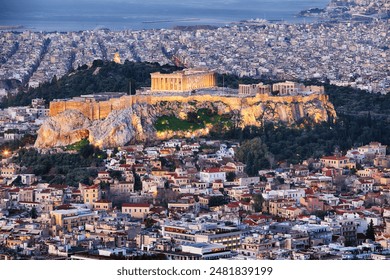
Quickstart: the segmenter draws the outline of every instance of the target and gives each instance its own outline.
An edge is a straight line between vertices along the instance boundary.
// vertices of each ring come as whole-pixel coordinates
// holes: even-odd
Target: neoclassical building
[[[177,71],[169,74],[163,74],[159,72],[151,73],[151,91],[158,92],[183,92],[190,91],[198,89],[203,89],[216,87],[216,77],[214,72],[201,69],[186,69],[181,71]]]

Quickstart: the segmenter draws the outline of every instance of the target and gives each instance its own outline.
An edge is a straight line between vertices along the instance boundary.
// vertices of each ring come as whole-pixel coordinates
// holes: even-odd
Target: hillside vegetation
[[[168,73],[182,69],[175,66],[165,65],[161,66],[157,63],[135,62],[126,61],[122,64],[117,64],[113,62],[104,62],[100,60],[95,60],[91,67],[84,65],[60,78],[55,77],[49,82],[44,83],[40,87],[32,89],[21,89],[17,95],[6,97],[0,103],[1,108],[12,106],[22,106],[29,105],[34,98],[43,98],[48,102],[54,99],[69,98],[86,94],[101,92],[130,92],[134,94],[136,89],[150,86],[150,73],[156,72]],[[325,86],[325,92],[330,96],[330,100],[334,105],[337,112],[350,115],[366,115],[370,113],[372,117],[388,118],[390,115],[390,95],[385,95],[370,93],[349,87],[342,87],[331,85],[327,83],[323,84],[314,79],[310,81],[303,81],[307,84],[320,84]],[[217,74],[217,80],[218,86],[223,86],[233,88],[237,88],[240,83],[246,84],[257,83],[261,82],[266,83],[276,82],[263,77],[259,79],[248,77],[239,77],[235,75],[227,74]]]
[[[256,174],[258,169],[272,167],[281,162],[297,163],[307,158],[331,154],[336,148],[342,151],[373,141],[378,141],[386,145],[390,145],[390,95],[381,95],[347,87],[340,87],[324,83],[325,91],[336,110],[338,117],[335,123],[331,121],[315,125],[308,120],[302,119],[301,123],[293,127],[287,127],[281,124],[269,123],[262,127],[248,127],[241,129],[228,125],[230,120],[222,116],[218,116],[211,112],[206,112],[199,110],[193,115],[189,115],[186,120],[181,120],[171,116],[162,116],[157,119],[155,127],[158,131],[173,130],[188,130],[202,128],[209,123],[221,123],[226,122],[228,130],[223,133],[219,130],[210,132],[210,137],[222,139],[236,139],[242,143],[241,148],[238,153],[238,158],[247,164],[247,171],[251,174]],[[111,62],[95,61],[91,67],[84,66],[59,79],[55,78],[50,82],[43,84],[39,88],[22,91],[17,95],[5,99],[1,102],[1,107],[25,105],[29,104],[33,98],[45,98],[47,102],[59,98],[69,98],[83,94],[108,91],[134,93],[135,89],[146,86],[150,86],[150,73],[158,71],[166,73],[181,69],[173,66],[144,63],[135,63],[127,61],[122,65]],[[218,85],[235,88],[241,83],[256,83],[260,82],[269,83],[268,80],[217,74]],[[304,82],[310,84],[321,84],[315,80]]]
[[[48,102],[54,99],[70,98],[86,94],[102,92],[125,92],[134,94],[136,89],[143,87],[149,87],[151,82],[150,77],[150,73],[155,72],[169,73],[181,69],[174,66],[166,65],[161,66],[156,63],[140,63],[125,61],[123,65],[112,62],[104,62],[100,60],[96,60],[90,68],[85,65],[74,71],[60,78],[55,77],[49,82],[42,84],[37,88],[25,89],[21,89],[18,94],[3,99],[0,105],[3,108],[11,106],[25,106],[31,104],[31,100],[35,98],[43,98]]]

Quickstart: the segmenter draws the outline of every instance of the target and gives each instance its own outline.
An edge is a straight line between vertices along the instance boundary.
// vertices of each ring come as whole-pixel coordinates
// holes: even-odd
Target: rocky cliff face
[[[56,116],[48,118],[40,128],[38,131],[38,137],[35,144],[36,147],[46,147],[65,146],[79,141],[89,136],[89,132],[88,128],[92,125],[91,121],[84,116],[81,112],[74,110],[68,110]]]
[[[315,122],[327,121],[329,117],[336,118],[336,114],[333,106],[324,95],[303,96],[274,97],[260,96],[244,98],[232,97],[200,96],[178,97],[152,97],[145,101],[141,98],[126,105],[124,109],[111,111],[105,119],[90,120],[85,112],[74,109],[64,111],[55,116],[48,118],[38,131],[38,136],[35,146],[41,148],[59,146],[65,146],[87,138],[91,143],[100,147],[110,147],[121,146],[131,142],[159,139],[168,139],[174,137],[187,137],[207,135],[212,127],[209,123],[205,128],[192,131],[156,131],[154,124],[158,117],[166,115],[173,115],[180,119],[186,119],[189,112],[197,112],[198,109],[207,108],[220,115],[229,115],[234,123],[241,127],[252,125],[259,126],[266,122],[282,122],[290,126],[305,117],[309,117]]]
[[[94,145],[101,147],[111,147],[122,146],[129,142],[144,141],[149,138],[153,139],[156,132],[153,125],[153,111],[147,106],[136,105],[126,109],[111,112],[106,119],[102,120],[91,121],[80,112],[76,110],[68,110],[61,113],[56,116],[48,118],[42,125],[38,131],[38,137],[34,146],[41,148],[45,148],[57,146],[66,146],[74,143],[86,138]]]

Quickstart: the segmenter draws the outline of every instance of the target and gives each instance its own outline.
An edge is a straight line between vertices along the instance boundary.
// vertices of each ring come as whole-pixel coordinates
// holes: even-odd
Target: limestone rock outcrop
[[[148,111],[148,106],[136,105],[134,106],[123,110],[113,111],[111,112],[106,119],[94,121],[92,125],[89,128],[89,142],[100,147],[109,147],[122,146],[129,142],[140,141],[144,141],[149,138],[151,139],[155,138],[156,131],[153,125],[153,113]]]
[[[38,137],[36,141],[35,146],[45,148],[50,147],[61,146],[65,146],[79,141],[83,139],[88,138],[89,134],[89,130],[88,129],[91,125],[91,121],[87,118],[80,112],[76,110],[68,110],[63,112],[56,116],[48,118],[41,126],[38,132]]]
[[[125,96],[103,102],[80,103],[74,102],[51,104],[51,116],[44,123],[38,131],[38,136],[35,146],[41,148],[60,146],[65,146],[77,142],[84,138],[88,138],[91,144],[101,147],[110,147],[121,146],[132,142],[160,139],[168,139],[174,137],[195,137],[207,135],[212,127],[210,123],[204,128],[192,131],[156,131],[154,124],[158,117],[166,115],[176,117],[180,119],[185,119],[189,112],[197,112],[200,108],[208,109],[220,115],[224,114],[230,116],[233,122],[240,127],[251,126],[260,126],[267,122],[280,122],[290,126],[304,118],[309,118],[318,123],[331,119],[336,120],[336,113],[333,106],[328,100],[327,96],[322,94],[314,94],[307,96],[288,96],[280,97],[261,95],[249,97],[233,97],[204,95],[184,96]]]

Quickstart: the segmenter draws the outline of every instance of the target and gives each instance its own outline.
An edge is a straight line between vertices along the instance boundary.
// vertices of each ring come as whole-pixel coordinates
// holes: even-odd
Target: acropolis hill
[[[136,95],[129,95],[117,93],[110,93],[81,96],[70,100],[57,100],[50,103],[50,116],[41,127],[38,132],[38,137],[35,145],[40,148],[69,145],[87,137],[92,144],[102,147],[108,147],[121,146],[131,142],[159,139],[167,139],[173,137],[194,137],[207,135],[213,127],[213,123],[208,123],[202,128],[182,131],[164,130],[158,131],[155,127],[156,120],[164,116],[172,116],[185,121],[189,112],[196,112],[200,109],[207,109],[214,114],[228,116],[238,126],[242,128],[246,126],[260,126],[266,122],[280,122],[291,125],[305,117],[309,117],[316,123],[327,121],[330,117],[336,119],[336,113],[333,106],[328,100],[328,96],[323,93],[323,87],[311,86],[306,87],[301,84],[290,82],[281,83],[270,85],[257,84],[253,85],[241,85],[238,91],[216,87],[215,80],[210,72],[197,71],[199,73],[192,72],[187,77],[185,73],[164,74],[152,73],[152,88],[138,91]],[[184,85],[186,90],[180,90]]]

